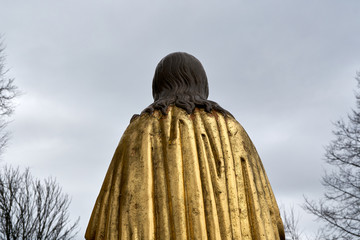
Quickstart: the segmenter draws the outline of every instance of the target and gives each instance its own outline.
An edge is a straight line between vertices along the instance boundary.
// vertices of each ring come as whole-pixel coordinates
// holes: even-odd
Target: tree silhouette
[[[23,173],[13,168],[5,166],[0,171],[0,239],[13,240],[27,240],[31,239],[44,240],[67,240],[74,239],[78,224],[78,220],[74,223],[70,224],[68,210],[70,200],[67,194],[63,194],[59,186],[54,179],[49,179],[42,181],[33,178],[27,168]]]
[[[18,89],[14,84],[14,79],[7,77],[7,70],[5,67],[5,61],[4,48],[1,39],[0,35],[0,153],[1,153],[8,139],[8,134],[4,130],[7,124],[7,119],[13,112],[14,108],[13,104],[13,100],[19,93]]]
[[[305,210],[318,217],[318,219],[325,223],[324,232],[324,238],[329,239],[354,239],[360,238],[360,91],[358,90],[355,95],[356,99],[356,109],[349,114],[347,121],[340,120],[335,123],[335,129],[333,132],[335,138],[326,148],[325,160],[332,168],[331,172],[326,172],[322,179],[322,183],[325,188],[325,193],[322,199],[317,202],[305,198],[305,202],[304,206]],[[358,72],[356,78],[360,89],[360,73]]]

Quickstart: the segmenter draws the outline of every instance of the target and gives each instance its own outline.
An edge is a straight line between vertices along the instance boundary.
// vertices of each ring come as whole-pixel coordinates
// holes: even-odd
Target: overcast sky
[[[116,146],[132,115],[140,112],[152,102],[151,86],[154,69],[161,58],[174,51],[185,51],[197,57],[203,64],[208,76],[210,88],[210,98],[232,113],[248,132],[259,152],[279,204],[288,207],[292,205],[296,207],[303,202],[303,194],[316,199],[322,192],[320,181],[325,166],[323,162],[324,148],[332,138],[332,123],[347,114],[355,105],[354,91],[356,87],[355,75],[360,69],[360,0],[240,1],[194,1],[72,1],[68,0],[28,1],[0,0],[0,29],[6,48],[7,66],[10,70],[9,76],[16,78],[16,84],[24,94],[17,99],[17,108],[8,129],[12,132],[11,142],[2,157],[1,163],[30,168],[33,175],[42,179],[52,175],[72,198],[71,211],[72,218],[81,217],[79,239],[83,236],[95,201]],[[306,232],[314,229],[313,218],[301,212],[301,226]]]

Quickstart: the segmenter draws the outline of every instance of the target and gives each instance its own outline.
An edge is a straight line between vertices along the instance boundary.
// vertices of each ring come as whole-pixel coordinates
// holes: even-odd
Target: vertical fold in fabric
[[[280,240],[284,239],[284,231],[278,207],[268,179],[255,147],[241,125],[233,117],[225,117],[215,112],[208,113],[201,109],[197,109],[190,115],[180,108],[170,107],[167,115],[163,115],[157,110],[152,115],[144,114],[132,122],[126,130],[113,157],[94,207],[85,236],[87,240],[154,239],[164,240],[171,239],[201,239]]]

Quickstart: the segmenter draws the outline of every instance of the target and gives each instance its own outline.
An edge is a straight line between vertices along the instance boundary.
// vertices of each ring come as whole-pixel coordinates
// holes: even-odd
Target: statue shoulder
[[[135,120],[140,117],[140,114],[135,114],[131,117],[130,122],[131,123]]]

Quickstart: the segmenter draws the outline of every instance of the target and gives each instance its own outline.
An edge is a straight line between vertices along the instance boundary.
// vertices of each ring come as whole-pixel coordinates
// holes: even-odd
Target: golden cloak
[[[277,204],[263,166],[254,146],[244,129],[233,117],[221,115],[215,111],[208,113],[201,109],[195,109],[194,114],[187,114],[185,110],[172,106],[164,116],[156,110],[152,115],[144,114],[132,121],[124,133],[113,157],[91,216],[85,236],[87,240],[149,239],[214,239],[271,240],[284,239],[284,231]]]

